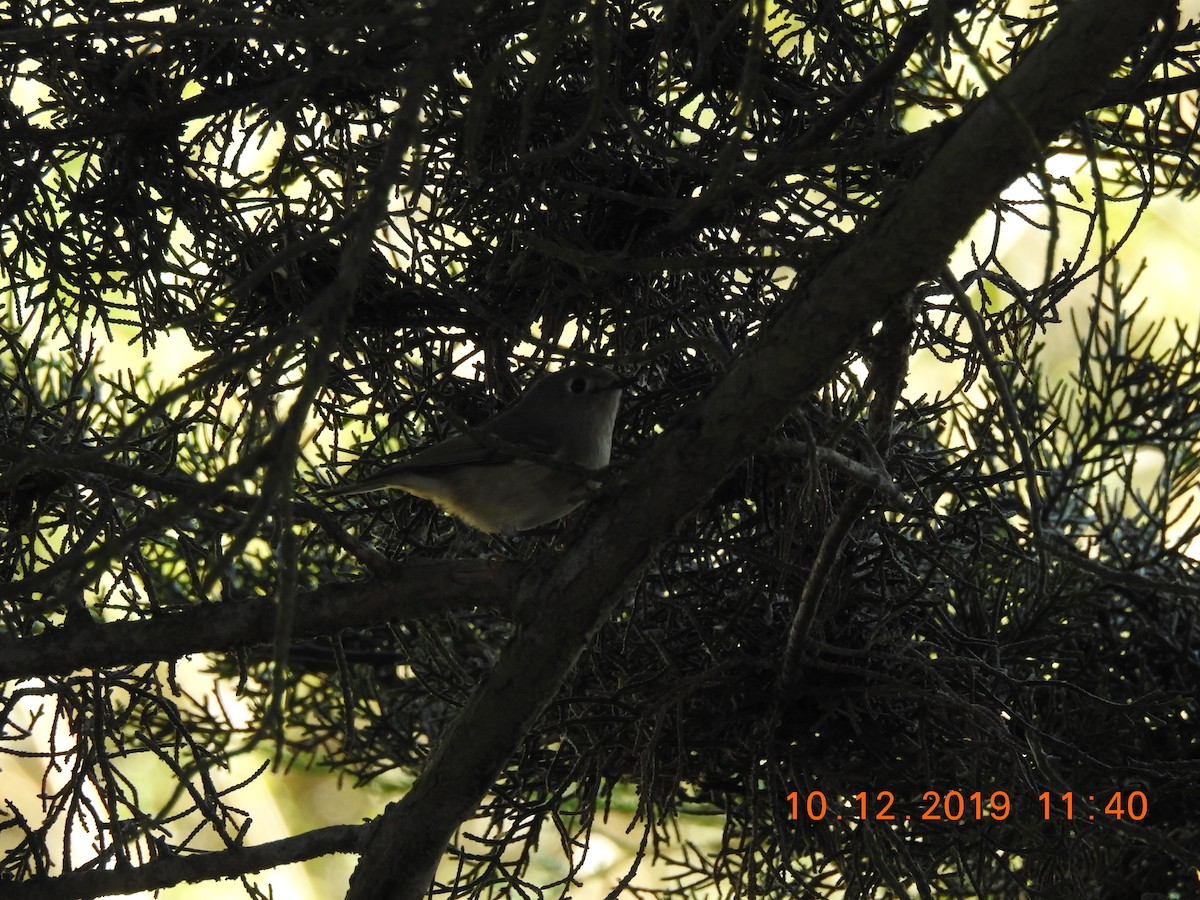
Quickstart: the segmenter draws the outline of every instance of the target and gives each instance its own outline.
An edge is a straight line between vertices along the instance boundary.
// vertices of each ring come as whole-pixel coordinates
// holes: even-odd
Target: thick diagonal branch
[[[869,223],[792,298],[711,394],[687,408],[630,472],[623,490],[599,503],[589,525],[547,573],[528,576],[522,590],[524,628],[463,709],[410,794],[387,809],[368,840],[348,896],[353,900],[416,900],[424,894],[444,848],[458,824],[470,816],[624,590],[679,522],[697,508],[734,466],[762,443],[800,397],[814,390],[833,373],[856,340],[913,286],[935,275],[952,250],[1005,187],[1036,165],[1047,144],[1096,101],[1107,77],[1138,47],[1147,29],[1171,4],[1122,0],[1083,0],[1062,8],[1061,19],[1044,41],[970,113],[911,185]]]

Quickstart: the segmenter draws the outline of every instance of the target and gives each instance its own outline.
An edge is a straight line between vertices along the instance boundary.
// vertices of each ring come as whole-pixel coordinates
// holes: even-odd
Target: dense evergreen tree
[[[4,898],[92,897],[240,875],[332,852],[359,854],[351,898],[461,897],[563,895],[615,793],[638,798],[639,864],[666,848],[676,818],[691,811],[723,816],[723,844],[714,854],[674,847],[690,874],[664,895],[1122,898],[1194,892],[1200,831],[1200,669],[1194,502],[1200,470],[1200,345],[1138,312],[1139,284],[1116,256],[1149,207],[1197,187],[1198,27],[1163,0],[678,2],[282,0],[278,3],[12,0],[1,34],[4,348],[0,355],[0,771],[23,759],[46,770],[41,803],[7,802],[0,814]],[[539,371],[566,361],[602,361],[633,381],[617,424],[616,462],[587,506],[549,529],[491,541],[405,494],[329,500],[318,489],[493,415]],[[364,782],[399,771],[413,787],[380,817],[262,843],[219,770],[247,751]],[[202,355],[176,377],[104,368],[101,347],[183,340]],[[1048,371],[1043,335],[1073,312],[1079,363],[1066,379]],[[913,355],[941,360],[954,377],[937,397],[904,388]],[[535,884],[528,866],[533,847],[557,843],[569,865],[559,884]],[[1038,265],[1016,267],[1003,250],[1014,232],[1041,234]],[[138,783],[147,759],[174,775],[180,787],[165,803]],[[179,671],[186,656],[208,668],[227,693],[197,693]]]

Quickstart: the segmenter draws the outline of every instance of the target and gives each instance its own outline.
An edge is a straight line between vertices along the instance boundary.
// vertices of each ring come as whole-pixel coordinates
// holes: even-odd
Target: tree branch
[[[276,609],[274,597],[255,597],[214,604],[202,604],[175,612],[161,612],[150,619],[102,624],[73,620],[67,625],[31,638],[0,638],[0,680],[69,673],[84,668],[101,668],[180,658],[192,653],[221,651],[252,644],[270,644],[274,634]],[[330,584],[296,596],[294,638],[332,634],[348,627],[361,627],[402,619],[415,619],[482,606],[512,610],[522,566],[516,563],[468,560],[443,562],[415,562],[396,570],[391,574],[365,581]]]
[[[900,488],[883,468],[873,468],[825,446],[812,446],[804,441],[778,438],[769,440],[766,446],[770,453],[783,457],[804,460],[814,458],[831,466],[880,496],[888,507],[899,510],[909,509],[910,505]]]
[[[110,895],[156,890],[184,883],[232,878],[296,862],[336,853],[356,853],[367,825],[338,825],[313,830],[297,836],[250,847],[236,847],[225,850],[186,856],[162,857],[130,870],[122,868],[98,871],[79,871],[56,877],[5,885],[3,895],[8,900],[83,900]]]
[[[841,557],[846,540],[855,524],[860,520],[873,491],[870,483],[860,483],[845,494],[819,545],[795,608],[776,685],[773,721],[779,723],[788,698],[794,695],[802,669],[801,658],[834,567]],[[867,436],[882,459],[891,441],[895,407],[899,401],[907,372],[914,324],[910,305],[893,308],[885,318],[876,339],[869,385],[874,385],[874,395],[868,421]]]
[[[764,441],[800,397],[818,388],[833,372],[857,339],[911,288],[935,275],[955,246],[1002,191],[1037,162],[1047,144],[1096,101],[1108,77],[1139,44],[1143,34],[1170,5],[1165,2],[1129,3],[1125,0],[1083,0],[1062,8],[1061,18],[1042,43],[971,112],[920,175],[795,294],[710,395],[688,406],[629,472],[623,490],[598,502],[589,523],[547,573],[533,572],[524,579],[520,596],[523,628],[454,721],[409,795],[388,807],[369,837],[350,886],[349,900],[416,900],[423,896],[453,830],[473,812],[622,593],[680,521],[699,507],[730,470]]]

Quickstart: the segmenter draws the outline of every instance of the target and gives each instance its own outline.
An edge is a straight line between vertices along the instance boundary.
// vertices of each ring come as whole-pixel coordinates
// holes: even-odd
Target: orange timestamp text
[[[786,795],[791,820],[823,821],[827,819],[869,821],[888,821],[915,820],[922,821],[1005,820],[1015,811],[1009,793],[1001,790],[985,793],[980,791],[966,792],[952,789],[943,791],[931,790],[924,792],[920,803],[907,813],[897,807],[895,795],[886,789],[875,792],[860,791],[847,800],[831,802],[823,791],[815,790],[804,794],[794,791]],[[1148,815],[1148,800],[1144,791],[1135,789],[1098,795],[1067,792],[1057,796],[1046,790],[1038,795],[1038,804],[1034,807],[1044,821],[1108,819],[1142,821]]]

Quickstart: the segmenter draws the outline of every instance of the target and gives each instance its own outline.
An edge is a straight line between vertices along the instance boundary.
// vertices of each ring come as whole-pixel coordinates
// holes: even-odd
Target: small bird
[[[565,464],[560,469],[481,442],[469,434],[456,434],[363,481],[334,488],[326,496],[342,496],[395,487],[432,502],[469,525],[487,533],[510,533],[530,529],[560,519],[581,505],[588,488],[596,485],[577,469],[598,470],[609,463],[615,421],[624,382],[606,368],[578,364],[542,377],[527,388],[515,403],[478,429],[480,434]]]

